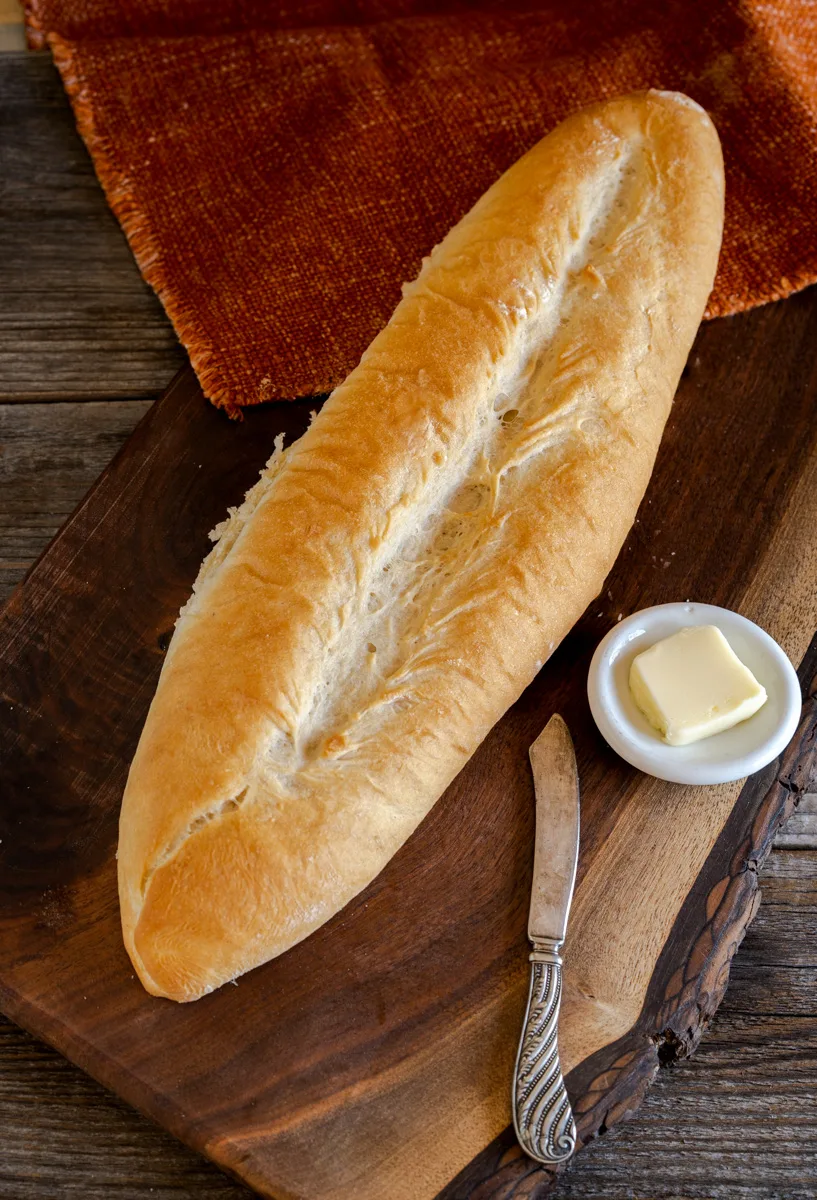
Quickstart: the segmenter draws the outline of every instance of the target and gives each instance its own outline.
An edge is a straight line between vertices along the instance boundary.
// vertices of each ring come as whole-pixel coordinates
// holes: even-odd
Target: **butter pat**
[[[739,660],[721,631],[715,625],[686,627],[638,655],[630,666],[629,685],[635,703],[668,744],[675,746],[684,746],[723,731],[752,716],[766,702],[767,693],[748,668]]]

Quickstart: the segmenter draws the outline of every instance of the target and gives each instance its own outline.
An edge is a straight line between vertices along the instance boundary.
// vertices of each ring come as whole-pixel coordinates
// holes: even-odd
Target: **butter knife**
[[[534,872],[527,934],[533,947],[529,997],[516,1064],[512,1098],[515,1129],[520,1145],[531,1158],[549,1165],[564,1163],[575,1152],[577,1132],[561,1069],[557,1035],[562,986],[562,961],[561,956],[576,874],[579,839],[579,789],[577,768],[571,736],[563,719],[555,714],[530,748],[536,798]]]

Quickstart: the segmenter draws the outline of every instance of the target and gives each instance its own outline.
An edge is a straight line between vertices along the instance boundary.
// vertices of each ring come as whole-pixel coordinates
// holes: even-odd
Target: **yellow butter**
[[[676,746],[686,745],[723,731],[748,718],[760,709],[767,699],[766,691],[736,655],[720,630],[714,625],[687,627],[655,644],[635,658],[630,668],[629,685],[636,704],[667,743]]]

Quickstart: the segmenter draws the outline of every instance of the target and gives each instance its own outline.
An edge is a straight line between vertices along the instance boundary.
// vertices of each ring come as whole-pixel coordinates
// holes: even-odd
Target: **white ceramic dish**
[[[799,723],[802,701],[798,677],[784,651],[764,630],[739,614],[716,606],[689,602],[665,604],[642,610],[621,621],[603,638],[592,659],[588,680],[588,696],[593,717],[604,738],[621,757],[644,772],[671,782],[700,785],[722,783],[752,774],[777,757],[791,740]],[[717,625],[736,653],[767,691],[768,700],[755,715],[728,730],[685,747],[667,745],[636,706],[629,691],[629,668],[635,656],[655,643],[689,625]]]

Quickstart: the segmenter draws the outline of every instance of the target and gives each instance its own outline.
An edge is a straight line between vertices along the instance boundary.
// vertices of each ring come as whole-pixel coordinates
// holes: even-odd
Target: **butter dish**
[[[733,611],[706,604],[683,602],[659,605],[636,612],[613,627],[595,650],[588,677],[588,695],[592,715],[606,742],[626,761],[648,774],[673,782],[698,785],[722,783],[752,774],[776,758],[794,736],[800,717],[802,699],[796,672],[782,648],[757,625]],[[646,649],[688,627],[713,626],[720,630],[735,653],[766,690],[767,700],[755,714],[730,728],[687,745],[668,745],[636,704],[628,684],[633,660]]]

